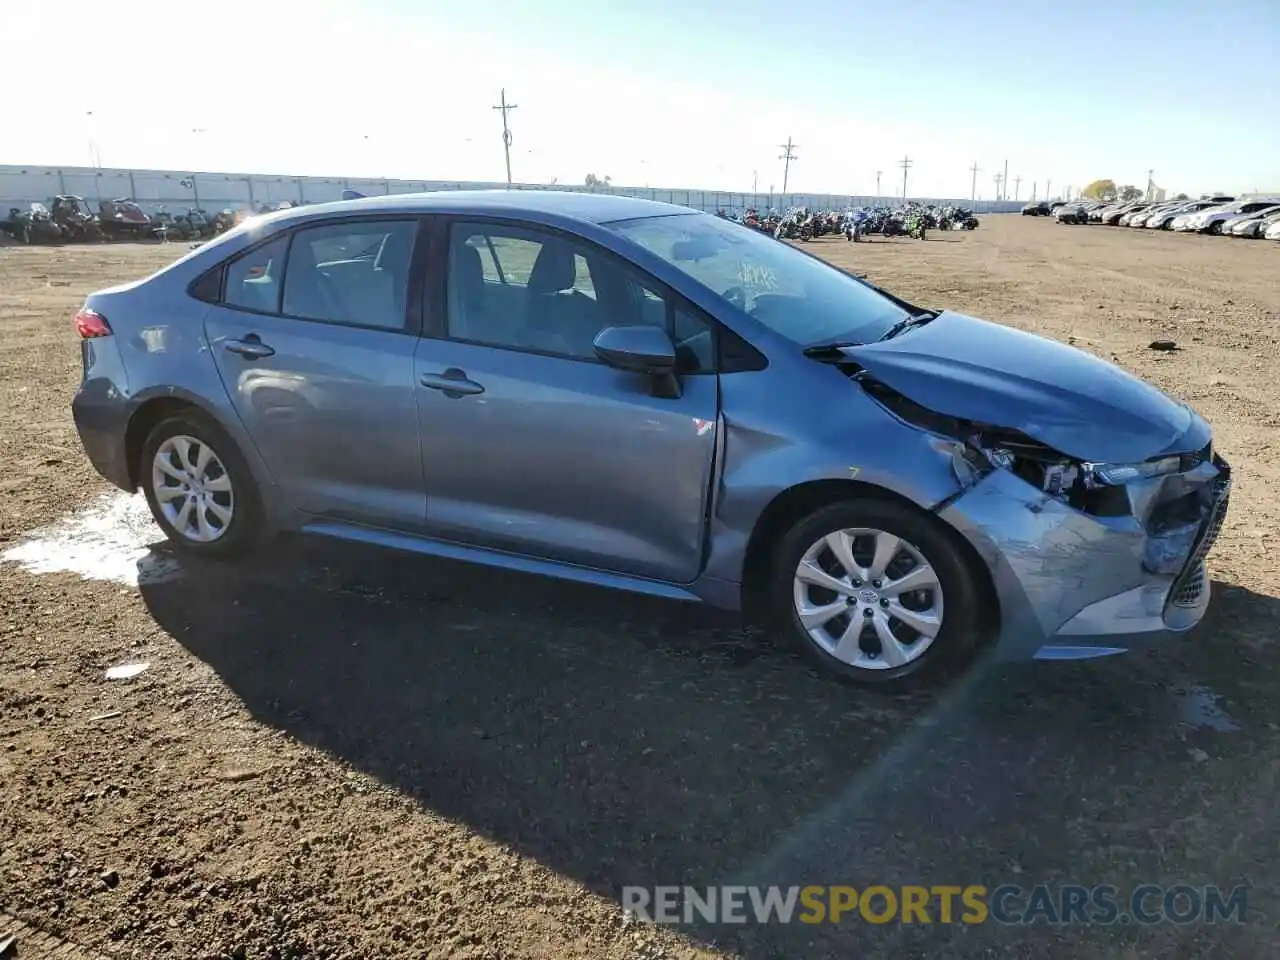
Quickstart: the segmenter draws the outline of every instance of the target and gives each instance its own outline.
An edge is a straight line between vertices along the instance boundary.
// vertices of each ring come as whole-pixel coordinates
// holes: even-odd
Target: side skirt
[[[660,581],[603,571],[592,568],[487,549],[372,527],[327,520],[318,520],[302,525],[300,532],[395,549],[436,557],[578,582],[601,587],[681,601],[702,602],[702,598],[685,587]]]

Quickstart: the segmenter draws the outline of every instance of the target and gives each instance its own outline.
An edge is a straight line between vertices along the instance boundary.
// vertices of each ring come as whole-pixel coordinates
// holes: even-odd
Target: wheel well
[[[971,543],[951,526],[903,496],[885,488],[853,480],[829,479],[806,482],[783,491],[768,504],[758,519],[748,543],[742,579],[743,609],[749,616],[765,612],[757,606],[769,595],[766,583],[774,546],[792,525],[808,514],[831,503],[855,498],[885,500],[899,503],[935,520],[969,561],[984,595],[982,609],[989,612],[988,635],[995,636],[999,629],[1001,616],[998,599],[989,569]]]
[[[143,444],[154,427],[163,420],[185,410],[199,410],[197,406],[185,400],[169,397],[162,397],[150,400],[141,405],[132,415],[126,429],[125,450],[130,479],[135,488],[140,484],[139,465]]]

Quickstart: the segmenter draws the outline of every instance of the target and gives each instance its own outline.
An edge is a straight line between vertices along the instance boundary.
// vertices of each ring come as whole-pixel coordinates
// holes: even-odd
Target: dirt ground
[[[1280,771],[1280,388],[1275,377],[1280,312],[1280,244],[1053,223],[1020,217],[986,218],[976,233],[856,244],[824,239],[808,247],[925,306],[954,308],[1071,342],[1120,364],[1200,409],[1237,476],[1230,514],[1210,564],[1216,598],[1206,622],[1183,642],[1090,664],[981,665],[943,693],[892,697],[857,691],[819,677],[734,616],[507,574],[495,596],[492,571],[313,541],[283,540],[241,566],[191,568],[135,586],[0,563],[0,915],[97,955],[128,957],[909,957],[1264,957],[1280,948],[1278,775]],[[619,905],[624,884],[1114,884],[1126,891],[1139,882],[1250,887],[1244,924],[1071,926],[841,924],[661,928],[625,920]],[[68,408],[80,374],[72,317],[86,291],[145,274],[185,248],[135,246],[0,249],[0,550],[110,493],[80,452]],[[129,661],[151,665],[132,681],[106,681],[105,668]],[[1175,353],[1148,349],[1157,337],[1178,341]]]

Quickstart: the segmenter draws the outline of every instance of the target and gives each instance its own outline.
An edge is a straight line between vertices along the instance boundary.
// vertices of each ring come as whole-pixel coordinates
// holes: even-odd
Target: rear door
[[[221,301],[206,314],[205,331],[212,354],[235,408],[278,484],[297,510],[320,516],[399,529],[422,529],[426,512],[418,434],[414,355],[420,324],[420,297],[410,297],[409,275],[420,225],[416,217],[347,219],[304,227],[269,241],[229,262],[224,271]]]
[[[494,222],[455,222],[441,252],[447,288],[435,297],[416,365],[429,525],[436,535],[472,544],[673,582],[694,580],[702,567],[707,505],[717,438],[718,388],[710,323],[612,254],[573,236]],[[684,345],[681,396],[654,396],[649,378],[611,368],[596,359],[592,341],[603,327],[642,323],[668,327]]]

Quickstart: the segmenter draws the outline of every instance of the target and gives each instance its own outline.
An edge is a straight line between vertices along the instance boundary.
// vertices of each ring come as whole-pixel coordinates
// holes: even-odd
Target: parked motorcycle
[[[60,242],[65,238],[62,227],[55,222],[50,211],[43,203],[33,202],[25,210],[15,207],[10,209],[8,218],[0,226],[18,242],[24,244]]]

